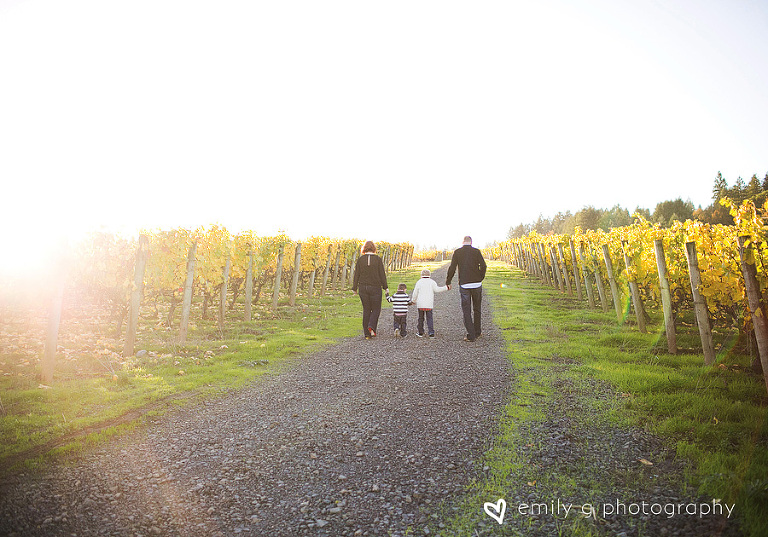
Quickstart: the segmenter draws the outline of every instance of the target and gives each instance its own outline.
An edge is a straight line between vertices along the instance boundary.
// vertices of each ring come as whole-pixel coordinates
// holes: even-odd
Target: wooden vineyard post
[[[708,313],[708,309],[705,297],[701,295],[699,288],[702,283],[699,270],[695,242],[691,241],[686,243],[686,255],[688,264],[694,304],[694,309],[700,334],[705,361],[705,365],[712,365],[715,361],[715,354],[713,345],[711,328]]]
[[[345,257],[341,273],[341,277],[339,287],[342,290],[346,288],[347,282],[348,269],[347,262],[347,256],[345,252]]]
[[[149,242],[147,236],[143,234],[139,236],[139,242],[136,255],[134,278],[130,300],[128,323],[124,348],[123,353],[123,357],[133,356],[138,324],[139,312],[143,290],[143,285],[144,275],[148,253]]]
[[[620,325],[623,320],[623,314],[621,304],[621,299],[618,290],[618,286],[616,282],[611,259],[609,249],[607,244],[603,244],[602,247],[604,260],[605,264],[613,301],[617,317],[617,321]]]
[[[676,332],[674,322],[669,282],[668,277],[668,271],[662,239],[656,239],[654,242],[657,268],[660,284],[660,291],[664,315],[665,329],[669,354],[677,354],[676,337]]]
[[[354,272],[356,264],[357,259],[359,255],[359,248],[356,246],[353,254],[350,267],[350,271],[348,285],[351,290],[351,286],[352,287],[354,279]]]
[[[308,297],[311,299],[314,293],[314,288],[317,270],[316,267],[310,274],[308,286]]]
[[[252,308],[253,286],[253,250],[251,249],[248,254],[248,266],[246,271],[245,292],[245,304],[244,321],[249,323],[252,319]]]
[[[180,329],[179,340],[182,345],[186,342],[191,308],[193,289],[194,275],[196,260],[196,255],[197,243],[195,240],[189,248],[186,269],[186,276],[183,294],[182,311]]]
[[[341,249],[340,244],[337,249],[334,267],[332,275],[331,285],[335,290],[337,287],[340,261],[341,253]]]
[[[312,263],[313,269],[310,274],[308,286],[308,297],[312,299],[314,292],[315,281],[317,272],[317,253],[316,251]]]
[[[552,260],[553,270],[555,277],[555,286],[559,291],[565,292],[565,286],[561,276],[558,261],[557,263],[556,251],[554,247],[550,247],[550,259]]]
[[[43,384],[50,385],[53,381],[53,375],[55,367],[55,360],[58,344],[58,335],[60,324],[63,302],[63,298],[66,282],[66,269],[64,259],[65,258],[63,248],[59,255],[54,278],[53,293],[49,305],[46,340],[43,358],[41,364],[41,380]]]
[[[583,251],[583,242],[579,246],[579,257],[583,271],[584,278],[589,307],[594,309],[595,305],[594,296],[590,276],[590,272],[586,266]]]
[[[630,279],[630,271],[631,265],[630,260],[626,252],[626,240],[622,244],[624,248],[623,255],[626,268],[628,274],[629,286],[633,304],[635,311],[636,319],[640,332],[645,333],[647,332],[644,315],[644,311],[640,297],[639,290],[637,283],[634,279]]]
[[[531,274],[543,281],[543,273],[541,272],[537,254],[534,244],[528,244],[526,248],[527,254],[531,268]]]
[[[768,324],[766,320],[765,312],[761,305],[760,290],[756,276],[756,268],[753,250],[751,244],[747,244],[749,237],[745,236],[739,236],[738,241],[742,272],[744,277],[748,303],[757,342],[759,358],[762,366],[766,388],[768,391]]]
[[[534,267],[536,276],[543,282],[545,281],[544,273],[541,264],[540,255],[538,249],[538,243],[532,243],[530,246],[531,252],[531,256],[533,260]]]
[[[280,288],[281,284],[282,274],[282,269],[284,253],[284,245],[281,245],[278,252],[276,271],[273,293],[272,305],[272,309],[276,310],[278,306],[278,301]]]
[[[536,243],[540,265],[544,280],[547,285],[552,285],[550,278],[548,265],[546,262],[544,254],[544,248],[542,243]]]
[[[607,313],[608,309],[607,299],[606,295],[605,290],[596,257],[595,256],[590,247],[590,255],[592,259],[595,263],[596,269],[594,273],[596,285],[603,312],[603,313]]]
[[[562,264],[563,272],[563,278],[565,281],[567,288],[567,292],[569,296],[573,296],[573,293],[569,276],[568,275],[568,270],[563,250],[562,244],[558,244],[558,251],[559,259]]]
[[[583,297],[581,285],[581,278],[579,272],[579,268],[576,255],[574,243],[572,239],[569,239],[569,244],[571,255],[573,272],[577,294],[579,300],[583,300]]]
[[[558,287],[557,279],[556,279],[553,266],[550,266],[551,261],[551,253],[548,253],[546,247],[544,243],[540,243],[541,254],[542,258],[543,265],[546,272],[548,284],[557,289]],[[547,258],[550,258],[550,262],[547,262]]]
[[[531,276],[537,276],[536,269],[533,257],[531,251],[530,245],[526,244],[520,246],[521,250],[524,252],[524,256],[526,265],[527,273]]]
[[[297,288],[300,274],[301,272],[301,244],[300,242],[296,244],[294,263],[294,271],[291,284],[290,291],[290,306],[295,306]]]
[[[324,296],[326,291],[330,268],[331,257],[332,245],[329,245],[327,254],[326,259],[326,263],[321,286],[320,296]]]
[[[219,331],[223,338],[225,320],[226,306],[226,299],[228,290],[228,286],[231,269],[231,262],[232,244],[230,243],[227,249],[227,258],[223,269],[222,280],[222,284],[220,290],[220,298],[218,318],[218,325]]]

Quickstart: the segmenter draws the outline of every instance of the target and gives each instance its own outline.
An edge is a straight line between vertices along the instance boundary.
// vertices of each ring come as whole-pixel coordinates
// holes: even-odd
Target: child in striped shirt
[[[395,337],[399,336],[405,338],[407,334],[406,319],[407,321],[408,306],[412,304],[410,296],[406,293],[407,287],[405,283],[399,283],[397,292],[391,296],[387,293],[386,297],[389,302],[393,304],[394,318],[394,327]]]

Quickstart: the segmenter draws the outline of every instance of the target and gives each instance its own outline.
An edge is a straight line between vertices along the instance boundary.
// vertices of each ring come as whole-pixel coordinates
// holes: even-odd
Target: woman
[[[362,254],[356,264],[353,279],[353,291],[358,292],[363,306],[363,317],[362,322],[365,338],[369,339],[376,336],[378,320],[381,311],[382,293],[383,289],[389,292],[384,266],[381,259],[376,253],[376,245],[371,241],[366,241],[362,248]]]

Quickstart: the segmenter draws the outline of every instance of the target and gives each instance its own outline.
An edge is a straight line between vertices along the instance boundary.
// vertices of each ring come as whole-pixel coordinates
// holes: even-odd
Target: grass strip
[[[590,430],[616,424],[656,435],[673,454],[680,476],[666,476],[679,479],[681,491],[734,503],[746,536],[768,536],[768,419],[766,394],[762,379],[750,371],[750,357],[733,344],[734,336],[722,330],[715,336],[719,354],[715,367],[705,367],[700,351],[667,355],[661,312],[650,310],[649,334],[640,334],[634,326],[618,326],[612,311],[605,314],[499,263],[491,263],[483,288],[492,302],[495,323],[501,328],[514,377],[511,399],[499,417],[497,434],[482,461],[484,476],[471,485],[466,497],[437,532],[442,535],[523,535],[534,519],[514,514],[519,501],[535,498],[542,502],[566,497],[576,489],[569,472],[543,471],[530,463],[529,454],[539,440],[530,431],[547,418],[541,412],[543,399],[563,396],[563,390],[573,389],[577,410],[567,416],[585,444]],[[653,476],[642,467],[616,474],[613,482],[578,483],[580,489],[591,488],[596,496],[625,487],[634,487]],[[602,535],[601,531],[582,517],[553,520],[552,535]],[[507,498],[509,524],[498,525],[483,512],[484,502],[495,502],[497,498]],[[680,323],[677,332],[682,346],[696,347],[697,328]],[[601,383],[608,385],[616,397],[590,396]],[[574,474],[589,481],[589,468]],[[583,463],[592,465],[598,459],[593,457]],[[593,446],[596,451],[606,446]]]
[[[225,334],[221,334],[214,320],[198,320],[191,326],[186,345],[180,346],[174,341],[175,331],[158,326],[157,319],[149,315],[141,317],[137,355],[119,364],[101,355],[83,355],[76,361],[59,361],[52,386],[44,387],[38,382],[39,368],[27,374],[0,377],[3,411],[0,417],[0,478],[25,469],[44,467],[53,456],[75,453],[84,446],[98,442],[132,428],[151,417],[176,406],[204,398],[221,396],[265,376],[278,374],[282,368],[293,365],[295,358],[331,345],[340,339],[361,333],[360,299],[350,290],[330,290],[323,298],[301,298],[294,307],[281,303],[276,313],[263,309],[258,319],[247,324],[232,313],[226,324]],[[424,266],[440,266],[426,264],[390,273],[391,287],[404,280],[411,290]]]

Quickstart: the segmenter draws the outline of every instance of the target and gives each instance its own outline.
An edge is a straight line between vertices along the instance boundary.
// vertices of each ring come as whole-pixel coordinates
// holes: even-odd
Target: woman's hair
[[[363,254],[368,253],[376,253],[377,250],[375,244],[371,241],[370,240],[365,242],[362,248],[362,252]]]

